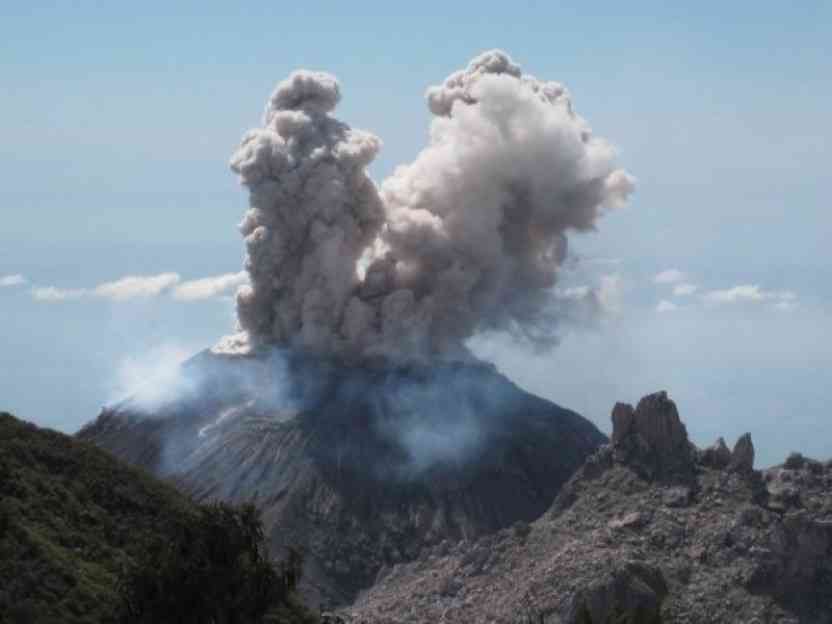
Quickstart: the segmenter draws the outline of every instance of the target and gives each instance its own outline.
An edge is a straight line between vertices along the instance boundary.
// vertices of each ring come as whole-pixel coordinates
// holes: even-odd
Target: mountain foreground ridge
[[[536,521],[470,541],[448,542],[424,551],[416,561],[384,569],[374,587],[342,613],[342,622],[357,624],[443,623],[646,624],[689,623],[776,624],[829,624],[832,620],[832,459],[822,463],[793,452],[783,464],[762,471],[754,469],[754,448],[749,434],[742,436],[731,451],[721,438],[711,447],[699,450],[689,440],[674,403],[662,392],[644,397],[636,407],[618,403],[612,411],[613,431],[612,442],[599,448],[561,490],[551,508]]]
[[[317,620],[290,593],[273,601],[274,590],[259,588],[247,571],[238,575],[236,556],[248,560],[249,550],[237,550],[235,523],[243,517],[227,506],[199,506],[171,486],[136,468],[127,465],[93,445],[55,431],[40,428],[0,412],[0,622],[8,624],[133,624],[204,621],[200,613],[235,611],[236,622],[253,622],[246,611],[264,611],[253,601],[263,595],[271,602],[267,622],[274,624],[308,624]],[[248,608],[238,609],[234,601],[244,601]],[[127,598],[139,600],[128,607]],[[220,555],[220,563],[207,548]],[[134,582],[140,578],[151,585]],[[173,570],[172,578],[163,571]]]

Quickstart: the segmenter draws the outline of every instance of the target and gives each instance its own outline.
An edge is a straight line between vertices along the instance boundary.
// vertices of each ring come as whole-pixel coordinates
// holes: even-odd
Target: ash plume
[[[287,345],[318,353],[342,355],[381,354],[408,357],[466,357],[465,340],[483,331],[506,331],[539,345],[552,343],[564,308],[555,301],[559,269],[568,252],[567,233],[593,230],[604,211],[623,204],[633,189],[634,179],[614,164],[615,151],[608,142],[594,136],[586,122],[574,112],[569,94],[561,84],[539,80],[523,72],[503,51],[485,52],[426,93],[432,115],[429,143],[412,163],[401,166],[378,188],[365,171],[382,144],[374,135],[351,128],[331,115],[341,97],[339,83],[330,74],[300,70],[278,85],[267,105],[262,127],[248,132],[230,164],[250,193],[250,206],[239,228],[245,238],[250,285],[241,287],[236,298],[240,334],[224,339],[217,351],[247,351],[263,345]]]

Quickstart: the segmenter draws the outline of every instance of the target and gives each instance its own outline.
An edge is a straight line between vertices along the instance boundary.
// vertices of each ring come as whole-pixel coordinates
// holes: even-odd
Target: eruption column
[[[230,163],[250,192],[250,207],[240,227],[245,239],[251,284],[237,294],[240,335],[225,341],[225,349],[246,349],[262,344],[279,344],[338,355],[381,353],[406,357],[458,357],[466,354],[465,340],[482,331],[507,331],[541,345],[553,342],[563,306],[553,305],[558,271],[567,253],[567,232],[592,230],[605,210],[624,204],[633,187],[633,178],[614,165],[614,148],[596,136],[575,112],[565,87],[527,75],[502,51],[484,53],[426,93],[432,115],[429,143],[412,163],[400,167],[378,189],[365,172],[381,145],[376,136],[350,128],[330,115],[341,96],[337,81],[329,74],[298,70],[278,86],[267,105],[263,128],[249,132]]]

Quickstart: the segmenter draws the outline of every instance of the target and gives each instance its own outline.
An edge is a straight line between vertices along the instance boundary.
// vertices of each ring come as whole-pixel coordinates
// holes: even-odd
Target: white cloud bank
[[[680,282],[685,279],[685,274],[677,269],[673,268],[659,272],[654,278],[654,282],[658,284],[674,284]]]
[[[176,287],[173,293],[174,298],[183,301],[197,301],[229,294],[249,281],[245,271],[230,273],[184,282]]]
[[[769,303],[774,308],[785,311],[794,309],[797,305],[798,294],[790,290],[767,290],[755,284],[741,284],[727,288],[705,290],[703,293],[699,286],[691,282],[686,274],[674,267],[660,272],[654,276],[653,282],[658,285],[672,287],[671,292],[674,297],[689,297],[698,294],[699,301],[709,308],[739,304],[752,304]],[[678,310],[681,306],[668,299],[662,297],[654,309],[658,312],[670,312]]]
[[[140,276],[128,276],[112,281],[102,283],[92,288],[74,288],[68,289],[51,286],[32,288],[31,295],[37,301],[51,303],[88,298],[106,299],[115,302],[124,302],[136,299],[148,299],[171,293],[175,299],[182,301],[200,301],[227,294],[248,281],[245,272],[225,274],[182,282],[179,273],[168,272],[163,274]]]
[[[797,294],[791,291],[771,291],[762,289],[757,285],[745,284],[726,289],[713,290],[703,293],[702,298],[709,305],[727,305],[741,303],[749,303],[772,302],[779,307],[792,307],[796,304]]]
[[[179,282],[181,277],[175,273],[165,273],[153,276],[128,276],[114,281],[101,284],[95,287],[92,295],[116,301],[124,301],[136,298],[147,298],[156,297]]]
[[[672,292],[674,296],[688,296],[694,294],[698,290],[698,286],[694,284],[685,282],[675,285]]]
[[[46,287],[34,287],[32,290],[32,297],[37,301],[51,303],[78,299],[87,295],[90,291],[83,289],[64,289],[51,286]]]
[[[103,283],[91,288],[83,288],[65,289],[52,286],[44,287],[34,287],[31,294],[35,300],[46,302],[56,302],[91,297],[107,299],[117,302],[121,302],[139,298],[150,298],[158,296],[169,289],[180,281],[180,276],[175,273],[163,273],[158,275],[142,276],[128,276],[112,281]]]
[[[661,300],[656,307],[656,311],[660,313],[664,313],[671,312],[675,311],[679,309],[678,305],[670,301],[666,300]]]
[[[0,287],[10,287],[20,285],[27,283],[27,279],[23,275],[17,274],[12,274],[10,275],[0,276]]]

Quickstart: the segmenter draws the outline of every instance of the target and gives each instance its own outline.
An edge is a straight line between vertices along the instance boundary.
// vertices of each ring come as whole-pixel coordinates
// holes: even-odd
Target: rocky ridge
[[[597,450],[563,488],[550,509],[533,524],[521,523],[475,540],[442,543],[426,551],[415,561],[385,567],[373,587],[337,617],[354,624],[437,623],[471,622],[565,624],[635,624],[724,622],[758,624],[829,624],[832,620],[832,460],[824,463],[793,454],[780,466],[763,471],[753,469],[754,450],[750,435],[742,436],[731,451],[722,439],[707,450],[691,445],[673,402],[662,392],[644,397],[636,407],[618,403],[612,411],[613,431],[611,443]]]

